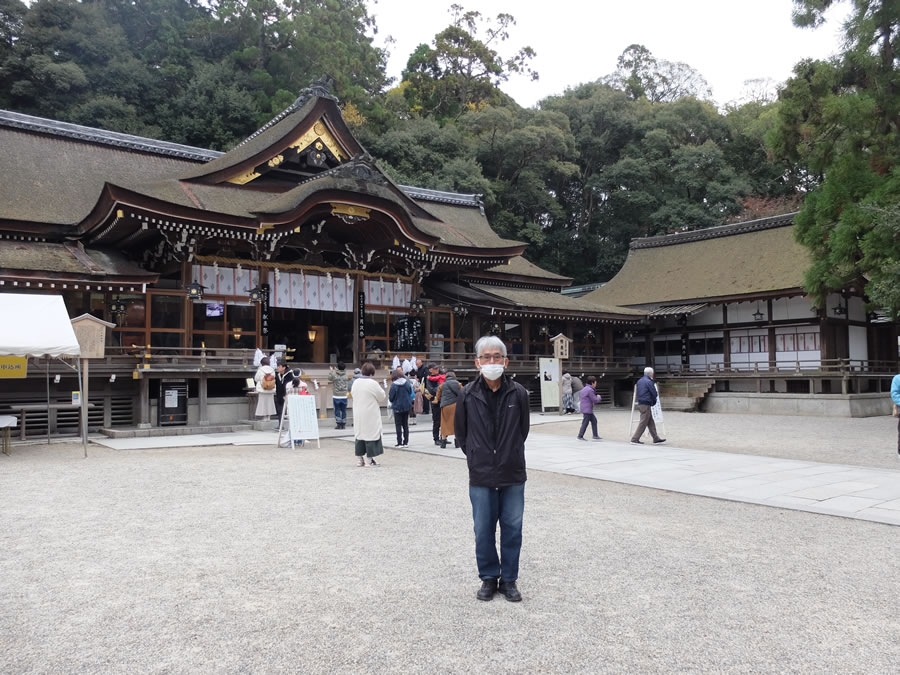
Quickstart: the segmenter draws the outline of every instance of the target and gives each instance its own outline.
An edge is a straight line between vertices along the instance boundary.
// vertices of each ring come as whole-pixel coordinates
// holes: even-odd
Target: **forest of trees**
[[[818,299],[830,290],[863,286],[874,307],[900,311],[900,6],[892,0],[851,0],[843,53],[829,61],[801,61],[774,98],[762,87],[739,103],[717,109],[702,75],[686,64],[665,61],[637,43],[624,50],[615,69],[524,109],[498,88],[508,77],[535,77],[532,48],[519,44],[512,15],[489,17],[451,5],[446,28],[413,50],[399,83],[386,76],[387,53],[373,44],[375,24],[365,0],[37,0],[0,0],[0,108],[209,148],[226,150],[286,107],[311,79],[331,75],[347,121],[384,170],[400,183],[483,194],[490,222],[501,235],[530,243],[527,256],[541,266],[585,282],[609,279],[621,267],[631,238],[709,226],[798,210],[797,233],[815,260],[807,275],[807,289]],[[816,29],[833,0],[794,0],[794,23]]]

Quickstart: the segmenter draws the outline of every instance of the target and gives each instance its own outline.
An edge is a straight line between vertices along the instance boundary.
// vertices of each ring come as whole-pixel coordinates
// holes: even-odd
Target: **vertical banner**
[[[335,309],[333,295],[333,281],[326,276],[322,276],[318,278],[319,284],[319,309],[323,311],[334,311]]]
[[[689,358],[688,345],[688,333],[682,333],[681,338],[681,364],[687,366],[690,360]]]
[[[539,358],[539,371],[541,398],[541,404],[542,408],[557,408],[560,403],[559,399],[560,395],[560,360],[555,358]]]
[[[269,334],[269,322],[270,300],[270,285],[267,283],[261,286],[261,335],[266,336]]]
[[[358,338],[365,338],[365,328],[366,318],[365,314],[366,304],[366,296],[364,291],[360,291],[358,294]]]

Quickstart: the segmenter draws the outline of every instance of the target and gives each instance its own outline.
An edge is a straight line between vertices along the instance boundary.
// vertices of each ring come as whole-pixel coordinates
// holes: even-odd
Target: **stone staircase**
[[[252,430],[253,426],[249,423],[243,424],[219,424],[203,426],[172,426],[141,428],[101,428],[98,432],[112,439],[170,436],[202,434],[216,434],[246,431]],[[267,426],[272,427],[274,422],[270,421]]]
[[[695,412],[699,410],[702,402],[706,396],[715,386],[715,379],[672,379],[658,380],[658,385],[663,409],[687,412]]]

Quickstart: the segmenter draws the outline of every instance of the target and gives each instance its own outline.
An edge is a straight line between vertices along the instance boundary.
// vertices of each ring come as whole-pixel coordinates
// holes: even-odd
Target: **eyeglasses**
[[[506,358],[506,356],[501,353],[495,353],[493,354],[483,354],[478,357],[479,362],[484,363],[503,363]]]

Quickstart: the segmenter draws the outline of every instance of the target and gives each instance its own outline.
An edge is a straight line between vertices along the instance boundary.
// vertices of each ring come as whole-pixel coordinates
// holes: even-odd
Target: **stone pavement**
[[[815,462],[674,447],[670,444],[654,445],[648,439],[643,447],[620,441],[579,442],[575,439],[576,429],[573,424],[572,436],[531,433],[526,444],[526,456],[529,469],[565,474],[708,497],[900,525],[900,471],[887,469]],[[460,451],[451,447],[443,450],[433,444],[428,433],[413,433],[409,450],[462,459]],[[532,414],[532,425],[557,422],[559,417]],[[393,433],[385,433],[385,446],[393,438]]]

